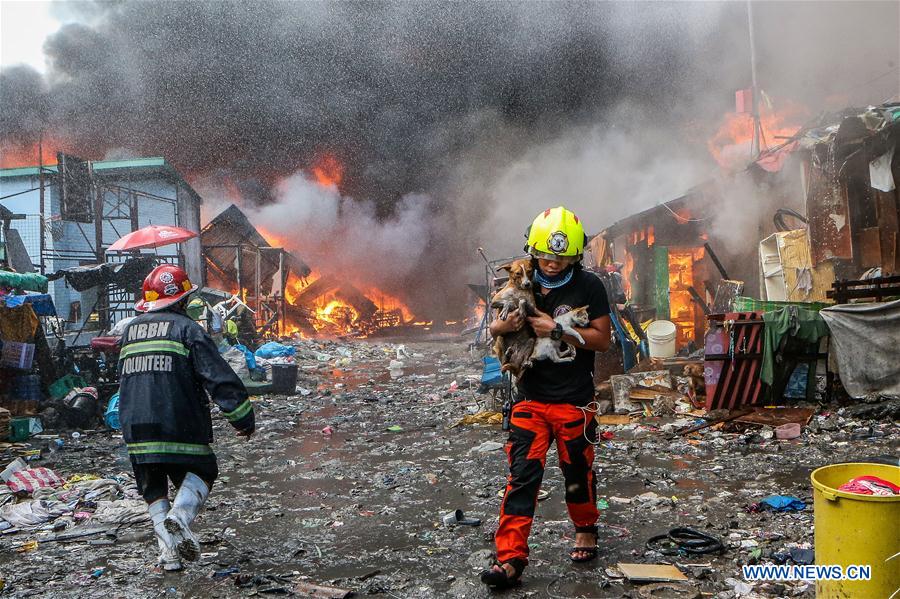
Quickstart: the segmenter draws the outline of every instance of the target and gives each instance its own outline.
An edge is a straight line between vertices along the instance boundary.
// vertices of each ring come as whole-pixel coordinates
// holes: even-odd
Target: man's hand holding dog
[[[556,323],[551,316],[538,310],[537,316],[530,317],[527,319],[537,337],[549,337],[551,332],[555,329]]]
[[[490,329],[493,336],[498,336],[514,332],[520,330],[524,325],[524,319],[517,309],[510,312],[505,320],[496,319],[491,322]]]

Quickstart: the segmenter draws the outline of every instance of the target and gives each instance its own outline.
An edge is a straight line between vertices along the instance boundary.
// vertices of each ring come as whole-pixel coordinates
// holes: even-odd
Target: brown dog
[[[518,310],[522,318],[537,315],[532,280],[533,268],[531,259],[520,259],[498,268],[509,272],[509,281],[492,298],[491,307],[499,310],[498,318],[505,321],[511,311]],[[511,372],[516,378],[520,378],[525,369],[531,366],[531,358],[535,345],[536,337],[530,326],[526,322],[521,329],[497,337],[493,346],[494,352],[502,364],[501,370]]]

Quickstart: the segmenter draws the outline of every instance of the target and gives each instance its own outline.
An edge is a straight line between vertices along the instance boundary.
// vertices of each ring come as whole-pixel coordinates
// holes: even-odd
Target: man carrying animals
[[[185,301],[196,288],[182,268],[171,265],[162,265],[155,268],[144,281],[142,296],[134,308],[141,313],[124,330],[119,364],[120,380],[120,416],[123,432],[139,490],[147,503],[160,551],[160,563],[165,570],[181,570],[181,559],[196,560],[201,550],[189,527],[206,501],[218,471],[215,455],[209,445],[212,440],[212,426],[208,394],[240,436],[250,437],[255,429],[254,411],[243,383],[220,355],[211,337],[185,313]],[[178,488],[171,505],[168,498],[169,480]]]
[[[529,552],[528,541],[549,447],[555,440],[566,487],[565,499],[575,533],[575,544],[568,556],[575,562],[589,561],[597,557],[597,529],[596,484],[593,470],[594,448],[591,442],[597,435],[594,414],[586,409],[594,395],[593,370],[595,351],[606,351],[610,342],[609,306],[604,287],[597,277],[583,270],[581,264],[586,238],[582,223],[570,210],[559,207],[539,213],[528,230],[526,250],[533,259],[537,316],[525,317],[513,311],[506,320],[496,319],[491,323],[491,334],[496,337],[530,326],[537,337],[563,341],[576,348],[574,361],[535,360],[518,381],[519,402],[514,405],[506,449],[509,461],[509,477],[501,508],[499,526],[495,536],[497,560],[492,568],[481,573],[482,583],[503,589],[518,582],[526,565]],[[574,329],[584,338],[584,343],[565,333],[554,319],[583,306],[587,307],[589,322],[587,327]]]

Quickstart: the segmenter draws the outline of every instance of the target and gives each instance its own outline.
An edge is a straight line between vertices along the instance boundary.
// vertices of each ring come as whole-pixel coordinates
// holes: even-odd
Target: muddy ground
[[[236,437],[221,417],[216,420],[216,446],[222,476],[196,526],[205,554],[182,573],[164,574],[155,567],[156,545],[148,523],[67,542],[42,543],[34,550],[20,553],[14,549],[49,532],[0,535],[0,577],[5,580],[4,596],[101,597],[228,597],[293,592],[302,581],[343,588],[374,597],[487,597],[476,575],[489,561],[507,463],[499,445],[505,438],[498,426],[448,426],[489,403],[489,396],[474,394],[481,360],[469,353],[464,341],[450,341],[407,343],[402,377],[388,371],[389,360],[397,358],[394,343],[367,341],[302,345],[299,395],[256,397],[257,433],[249,442]],[[574,536],[565,512],[561,474],[551,449],[544,486],[551,496],[539,504],[532,536],[531,562],[521,587],[504,594],[511,597],[733,596],[813,596],[814,588],[804,584],[763,584],[734,588],[742,564],[773,559],[793,548],[813,546],[810,472],[821,465],[895,453],[898,426],[889,419],[867,420],[826,405],[798,441],[774,441],[759,427],[731,433],[713,430],[670,441],[657,428],[671,421],[646,419],[636,428],[606,427],[613,436],[598,448],[599,494],[601,498],[600,559],[578,566],[567,558]],[[109,477],[131,472],[121,437],[108,431],[73,437],[64,432],[65,446],[32,463],[51,468],[64,477],[83,472]],[[725,555],[664,555],[645,549],[646,539],[680,525],[695,527],[722,538],[729,547]],[[616,562],[676,563],[690,577],[689,591],[649,594],[647,588],[624,582],[614,570]],[[792,494],[811,503],[799,514],[750,513],[747,506],[770,494]],[[458,508],[484,521],[480,527],[443,528],[440,515]],[[9,449],[0,455],[0,466],[16,457]]]

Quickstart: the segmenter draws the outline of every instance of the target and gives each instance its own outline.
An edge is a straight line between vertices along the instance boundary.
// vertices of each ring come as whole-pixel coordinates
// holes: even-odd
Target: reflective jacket
[[[202,327],[183,314],[165,310],[138,315],[124,330],[118,367],[120,378],[120,421],[130,457],[135,463],[187,463],[215,460],[210,444],[212,440],[212,426],[209,401],[210,396],[225,417],[239,431],[253,430],[255,425],[253,409],[244,385],[220,354],[211,338]]]

